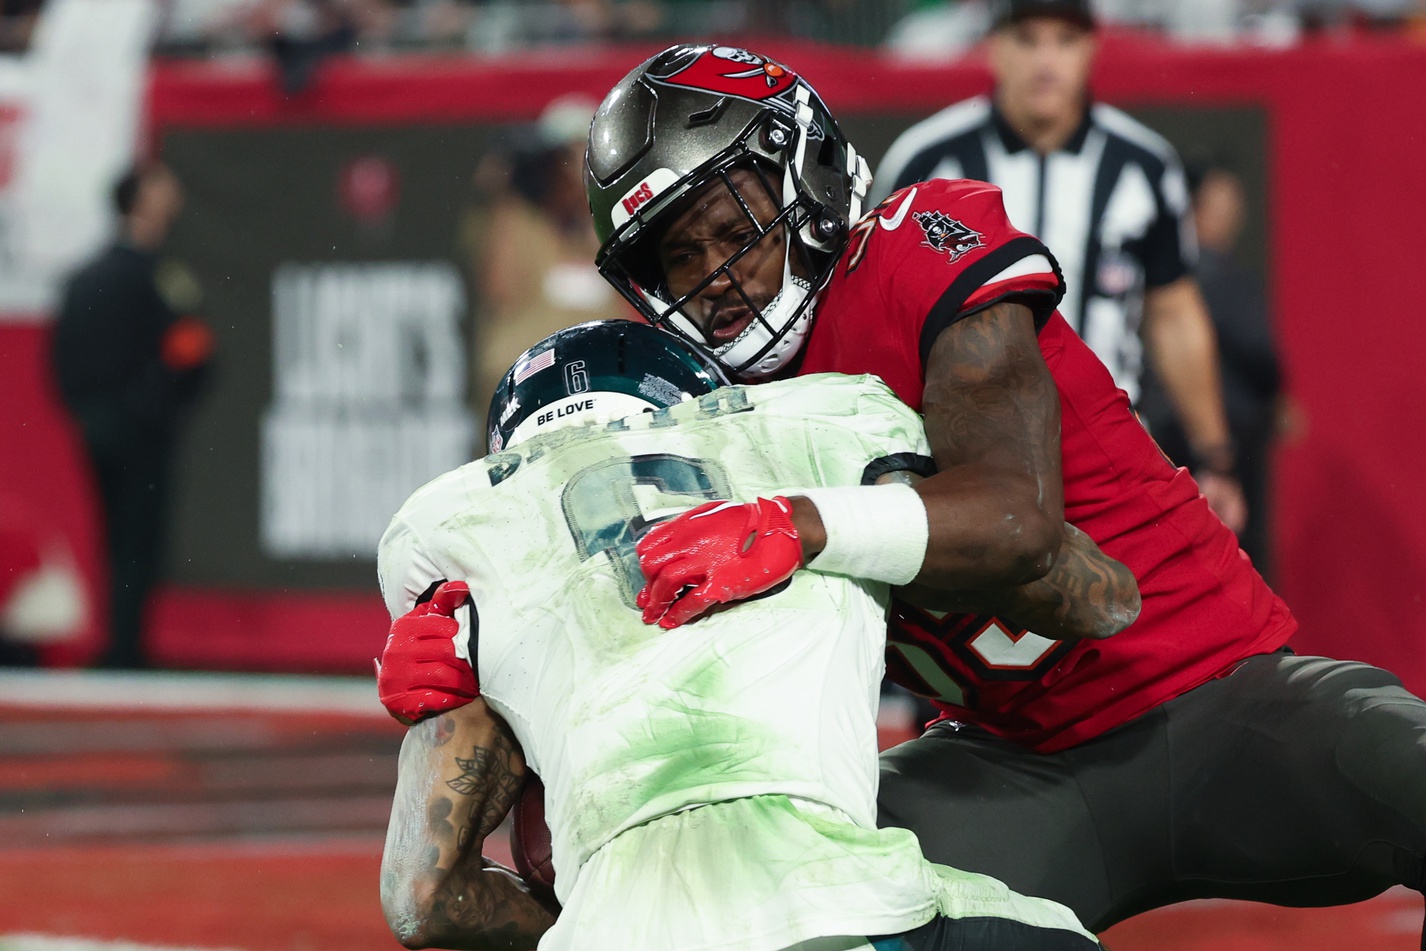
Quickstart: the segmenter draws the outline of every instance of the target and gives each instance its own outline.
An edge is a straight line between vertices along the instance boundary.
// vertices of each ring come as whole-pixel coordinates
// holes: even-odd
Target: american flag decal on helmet
[[[550,348],[531,358],[515,370],[513,381],[516,386],[534,374],[553,366],[555,359],[555,350]]]

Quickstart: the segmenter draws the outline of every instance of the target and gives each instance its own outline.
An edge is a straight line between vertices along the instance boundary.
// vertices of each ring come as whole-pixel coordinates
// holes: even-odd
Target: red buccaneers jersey
[[[1235,536],[1211,513],[1187,470],[1172,467],[1143,428],[1102,364],[1053,309],[1064,288],[1045,246],[1009,226],[997,187],[978,182],[937,180],[895,193],[854,229],[846,252],[820,301],[800,372],[877,373],[913,408],[921,408],[925,361],[936,336],[965,314],[1003,299],[1022,301],[1036,311],[1040,348],[1060,391],[1065,517],[1133,571],[1142,595],[1142,614],[1130,628],[1107,640],[1058,642],[989,616],[935,615],[901,604],[894,608],[886,659],[893,679],[937,701],[949,717],[977,724],[996,734],[1045,753],[1079,744],[1229,670],[1239,659],[1279,648],[1296,629],[1295,620],[1240,552]]]

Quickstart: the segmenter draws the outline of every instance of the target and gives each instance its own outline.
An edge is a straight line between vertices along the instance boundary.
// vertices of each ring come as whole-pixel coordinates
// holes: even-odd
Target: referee
[[[1186,184],[1179,159],[1167,141],[1115,108],[1090,101],[1087,84],[1097,44],[1089,0],[1001,0],[988,49],[995,93],[957,103],[908,129],[890,147],[877,173],[875,199],[930,178],[967,178],[991,182],[1002,189],[1009,218],[1017,228],[1040,238],[1057,257],[1069,289],[1058,310],[1103,361],[1133,402],[1139,399],[1144,347],[1177,413],[1193,452],[1189,464],[1214,511],[1236,532],[1243,528],[1246,507],[1234,472],[1234,453],[1224,412],[1213,327],[1192,273],[1195,251]]]

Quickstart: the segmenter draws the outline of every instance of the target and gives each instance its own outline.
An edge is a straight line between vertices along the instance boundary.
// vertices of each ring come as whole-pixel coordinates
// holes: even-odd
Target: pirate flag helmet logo
[[[791,70],[762,55],[740,48],[720,46],[707,49],[676,72],[658,78],[663,83],[756,101],[765,101],[783,95],[795,86],[798,77]]]

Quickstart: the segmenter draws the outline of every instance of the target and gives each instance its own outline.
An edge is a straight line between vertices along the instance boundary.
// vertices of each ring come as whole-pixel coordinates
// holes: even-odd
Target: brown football
[[[551,835],[545,821],[544,786],[535,773],[527,773],[526,781],[513,810],[511,833],[511,847],[516,870],[533,888],[542,891],[547,899],[554,899],[555,872],[551,860]]]

